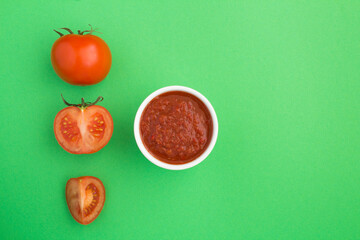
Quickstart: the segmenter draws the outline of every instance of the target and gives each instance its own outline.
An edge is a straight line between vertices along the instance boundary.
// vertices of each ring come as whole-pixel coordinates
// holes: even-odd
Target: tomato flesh
[[[95,177],[87,176],[85,177],[71,178],[66,185],[66,198],[67,204],[71,214],[75,220],[81,224],[85,225],[90,223],[96,219],[100,213],[104,205],[105,201],[105,189],[100,179]]]
[[[55,118],[54,127],[55,136],[59,144],[68,152],[76,154],[87,154],[97,152],[107,144],[112,136],[113,128],[113,121],[109,112],[104,108],[100,106],[91,106],[84,109],[76,107],[68,107],[60,111]]]

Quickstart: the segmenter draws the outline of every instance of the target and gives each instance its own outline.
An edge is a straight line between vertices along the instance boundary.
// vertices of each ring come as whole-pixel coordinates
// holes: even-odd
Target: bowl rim
[[[142,153],[149,161],[158,166],[165,169],[174,170],[182,170],[190,168],[195,166],[202,162],[211,152],[214,147],[217,140],[218,132],[218,120],[214,109],[209,101],[202,94],[195,90],[191,88],[183,86],[174,85],[161,88],[155,91],[148,96],[141,104],[136,114],[134,122],[134,134],[136,142],[139,148]],[[184,164],[180,164],[176,165],[163,162],[157,159],[147,150],[142,141],[140,134],[140,120],[143,112],[148,103],[152,100],[157,96],[166,92],[170,92],[171,91],[179,91],[186,92],[195,96],[201,100],[205,105],[208,109],[212,118],[213,122],[213,131],[210,143],[207,148],[199,157],[192,161]]]

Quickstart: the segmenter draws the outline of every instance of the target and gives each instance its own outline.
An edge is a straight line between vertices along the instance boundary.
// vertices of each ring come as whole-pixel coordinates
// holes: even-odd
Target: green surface
[[[0,84],[1,96],[0,159],[0,239],[268,239],[360,239],[360,113],[360,1],[274,1],[97,1],[2,1],[0,5]],[[199,91],[209,99],[217,112],[219,123],[218,141],[211,155],[201,164],[191,169],[177,172],[161,169],[144,158],[136,145],[133,134],[134,116],[141,102],[152,92],[162,87],[176,84],[188,86]],[[101,29],[101,36],[109,45],[113,55],[113,64],[109,75],[101,84],[88,87],[71,86],[59,79],[53,71],[50,61],[50,49],[57,36],[51,29],[62,27],[86,29],[88,22]],[[91,155],[70,155],[57,144],[53,132],[53,121],[56,113],[63,108],[60,92],[71,102],[79,101],[81,97],[94,101],[100,94],[106,99],[100,104],[109,110],[114,120],[114,134],[108,145],[99,152]],[[82,226],[73,220],[66,205],[64,190],[68,178],[91,174],[101,179],[106,187],[106,204],[100,216],[90,225]]]

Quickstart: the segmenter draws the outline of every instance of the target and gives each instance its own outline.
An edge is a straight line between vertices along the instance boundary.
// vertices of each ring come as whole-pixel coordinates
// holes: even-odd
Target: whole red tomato
[[[60,36],[60,38],[56,40],[52,47],[51,54],[51,60],[53,68],[59,77],[70,84],[83,86],[96,84],[102,81],[106,77],[110,70],[112,61],[111,53],[107,43],[99,37],[92,34],[95,30],[78,31],[78,34],[74,34],[69,28],[63,28],[71,34],[65,35],[57,31],[56,31]]]

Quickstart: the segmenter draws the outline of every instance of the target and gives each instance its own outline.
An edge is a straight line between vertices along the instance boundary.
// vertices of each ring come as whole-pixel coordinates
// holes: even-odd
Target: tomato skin
[[[93,105],[83,109],[76,107],[67,107],[58,112],[54,121],[54,129],[55,137],[61,147],[68,152],[74,154],[89,154],[94,153],[102,149],[111,139],[113,131],[113,120],[111,115],[107,110],[107,109],[101,106]],[[68,127],[65,130],[64,127]],[[75,140],[71,139],[75,137]]]
[[[69,179],[66,185],[65,191],[66,199],[67,204],[70,212],[74,219],[79,223],[85,225],[89,224],[95,220],[98,216],[102,210],[105,202],[105,188],[101,180],[95,177],[89,176],[82,176],[84,177],[73,178]]]
[[[106,77],[110,70],[112,61],[111,53],[107,43],[99,37],[91,34],[85,35],[70,34],[59,37],[54,43],[51,52],[51,59],[52,65],[57,75],[66,82],[75,85],[85,86],[86,85],[93,85],[99,83]]]

